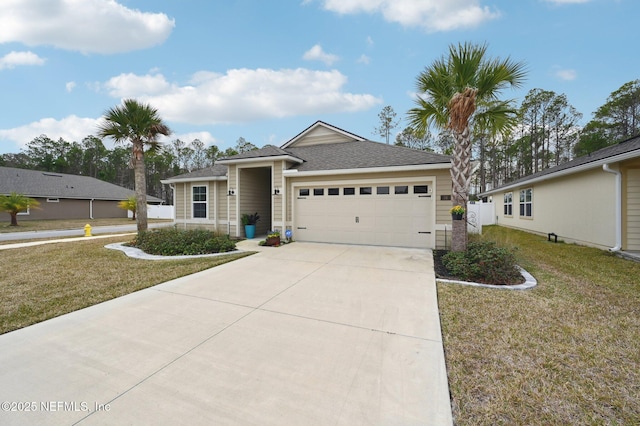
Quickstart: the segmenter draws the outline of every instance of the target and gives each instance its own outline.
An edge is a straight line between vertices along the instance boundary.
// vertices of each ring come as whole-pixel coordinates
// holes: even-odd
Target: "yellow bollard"
[[[86,224],[84,227],[85,235],[83,236],[87,237],[91,237],[92,236],[91,231],[92,228],[90,224]]]

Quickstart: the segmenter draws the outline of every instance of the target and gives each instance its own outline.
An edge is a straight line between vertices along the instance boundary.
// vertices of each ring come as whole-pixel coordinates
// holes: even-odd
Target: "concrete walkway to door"
[[[104,303],[0,336],[0,401],[4,401],[0,424],[209,424],[232,425],[451,425],[452,421],[431,254],[428,250],[304,243],[300,242],[277,248],[265,248],[256,255],[175,280]]]

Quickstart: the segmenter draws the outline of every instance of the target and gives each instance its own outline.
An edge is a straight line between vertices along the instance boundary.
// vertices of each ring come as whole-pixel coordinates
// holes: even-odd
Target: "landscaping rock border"
[[[525,270],[518,266],[521,274],[525,279],[525,283],[514,285],[495,285],[479,283],[463,281],[455,280],[450,280],[446,279],[436,278],[436,281],[440,282],[465,285],[498,289],[519,290],[525,290],[533,288],[537,285],[537,280],[530,274]]]
[[[237,249],[233,251],[219,253],[196,255],[189,255],[167,256],[155,255],[149,254],[137,248],[123,245],[126,243],[114,243],[112,244],[105,245],[105,248],[122,251],[129,257],[140,259],[153,260],[171,260],[186,259],[221,256],[243,252],[245,251]]]

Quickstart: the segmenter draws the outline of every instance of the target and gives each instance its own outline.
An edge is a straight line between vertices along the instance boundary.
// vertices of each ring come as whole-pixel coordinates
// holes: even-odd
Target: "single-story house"
[[[300,241],[433,248],[445,247],[450,240],[452,183],[450,175],[451,160],[448,156],[370,141],[362,137],[321,121],[317,121],[281,146],[266,145],[262,148],[219,160],[214,167],[177,176],[161,181],[173,188],[176,224],[184,228],[202,227],[223,232],[235,237],[245,237],[241,219],[242,214],[258,213],[262,218],[257,224],[257,235],[266,235],[269,230],[291,231],[293,239]]]
[[[544,235],[554,233],[564,241],[616,251],[640,251],[640,135],[552,168],[539,172],[486,192],[479,196],[492,199],[498,224]]]
[[[135,195],[134,191],[91,177],[7,167],[0,167],[0,194],[7,195],[13,192],[35,199],[41,203],[38,209],[32,209],[19,213],[19,220],[68,219],[127,218],[127,211],[118,207],[119,202]],[[148,196],[148,204],[160,204],[162,200],[155,197]]]

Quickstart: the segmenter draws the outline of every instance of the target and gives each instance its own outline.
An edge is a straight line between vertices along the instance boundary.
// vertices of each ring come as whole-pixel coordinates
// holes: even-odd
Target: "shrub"
[[[214,232],[200,229],[188,230],[180,230],[172,228],[162,228],[164,229],[153,230],[140,233],[134,240],[131,245],[144,251],[149,254],[170,256],[181,255],[192,255],[218,253],[232,251],[236,249],[235,242],[225,235],[219,235]]]
[[[444,265],[451,274],[464,280],[479,282],[490,284],[513,284],[522,282],[522,277],[516,265],[516,258],[514,250],[497,246],[496,242],[488,241],[482,242],[470,242],[465,252],[450,252],[443,256],[442,261]]]

